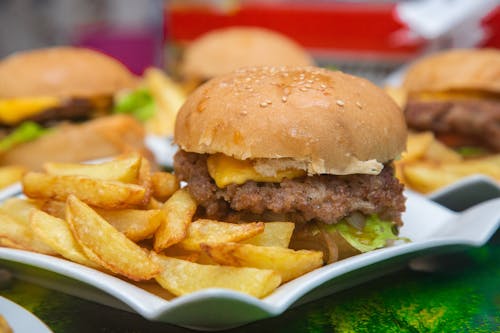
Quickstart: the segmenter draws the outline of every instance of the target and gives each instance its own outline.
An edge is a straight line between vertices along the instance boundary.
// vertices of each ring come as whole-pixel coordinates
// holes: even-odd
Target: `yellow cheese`
[[[280,182],[285,178],[294,178],[306,175],[305,170],[292,169],[282,170],[277,172],[276,176],[265,176],[258,173],[254,168],[251,161],[247,160],[238,160],[222,154],[214,154],[208,158],[207,163],[208,171],[211,177],[215,180],[216,184],[220,189],[230,184],[242,184],[248,181],[265,182]]]
[[[472,90],[468,91],[462,91],[458,90],[456,91],[451,91],[429,92],[420,92],[413,95],[416,99],[424,101],[454,100],[462,100],[485,99],[499,99],[500,95],[489,92],[483,91],[476,91]]]
[[[40,97],[24,98],[0,99],[0,122],[9,125],[14,125],[25,119],[35,115],[60,104],[59,99],[55,97],[45,96]]]

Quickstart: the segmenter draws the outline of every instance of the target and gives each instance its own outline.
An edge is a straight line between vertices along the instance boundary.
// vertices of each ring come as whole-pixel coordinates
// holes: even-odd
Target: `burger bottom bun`
[[[62,124],[55,128],[50,133],[46,134],[35,140],[16,146],[12,149],[0,155],[0,165],[20,165],[32,170],[41,170],[45,162],[79,162],[114,156],[125,152],[136,151],[149,159],[154,159],[144,143],[145,134],[142,125],[129,116],[118,115],[100,118],[80,124]]]

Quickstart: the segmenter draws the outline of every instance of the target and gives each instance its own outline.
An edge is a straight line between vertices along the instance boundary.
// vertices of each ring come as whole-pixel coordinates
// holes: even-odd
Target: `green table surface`
[[[280,316],[253,323],[227,332],[439,332],[500,332],[500,232],[496,233],[487,245],[435,258],[430,263],[431,271],[414,271],[407,268],[313,302],[290,309]],[[36,315],[55,332],[191,332],[190,330],[162,323],[148,321],[138,315],[111,308],[15,279],[11,285],[0,290],[1,295],[21,305]]]

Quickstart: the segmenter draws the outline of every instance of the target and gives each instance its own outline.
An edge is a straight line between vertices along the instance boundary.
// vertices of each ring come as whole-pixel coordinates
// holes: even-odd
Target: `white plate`
[[[53,332],[41,321],[33,314],[17,304],[5,298],[0,296],[0,313],[5,319],[14,332],[26,332],[49,333]]]
[[[427,253],[435,253],[439,251],[451,251],[467,247],[484,245],[498,227],[500,222],[500,199],[488,201],[474,207],[460,214],[451,211],[415,193],[407,192],[407,210],[403,217],[404,223],[400,236],[409,237],[413,242],[399,245],[363,254],[325,266],[283,285],[266,298],[260,300],[240,293],[221,289],[208,289],[168,301],[127,282],[101,272],[59,258],[12,249],[0,248],[0,261],[2,265],[8,267],[19,277],[45,286],[111,306],[135,312],[146,318],[192,328],[210,330],[234,327],[261,319],[279,315],[292,306],[301,303],[322,297],[345,288],[386,273],[405,264],[411,259]]]

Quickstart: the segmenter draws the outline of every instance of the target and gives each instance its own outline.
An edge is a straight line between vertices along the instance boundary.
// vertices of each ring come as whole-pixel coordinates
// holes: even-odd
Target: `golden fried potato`
[[[425,193],[431,192],[455,182],[465,177],[476,174],[484,174],[500,181],[500,154],[497,157],[483,158],[471,160],[466,160],[456,163],[437,163],[422,161],[422,162],[405,165],[403,168],[404,177],[410,186],[418,191]]]
[[[31,215],[31,227],[35,235],[42,240],[56,252],[67,259],[90,267],[98,268],[99,266],[88,258],[85,254],[82,248],[76,240],[70,230],[68,223],[64,220],[50,215],[40,210],[35,209]]]
[[[123,233],[126,237],[135,242],[136,242],[151,238],[157,230],[163,220],[163,216],[160,210],[143,210],[131,209],[113,210],[95,209],[98,214],[119,231]]]
[[[151,174],[152,178],[153,197],[158,200],[162,202],[166,201],[169,197],[173,195],[179,188],[179,182],[176,176],[170,173],[166,172],[155,172]]]
[[[187,231],[197,207],[197,204],[186,189],[180,189],[173,194],[164,205],[162,208],[163,218],[159,228],[155,233],[154,248],[156,252],[159,252],[166,248],[183,240],[187,236]]]
[[[235,290],[241,292],[257,297],[264,297],[270,293],[280,285],[281,281],[279,274],[271,270],[241,267],[231,267],[212,265],[202,265],[188,261],[157,255],[156,260],[162,267],[162,273],[155,278],[159,284],[173,294],[179,296],[187,294],[208,288],[222,288]]]
[[[235,242],[247,239],[263,232],[265,227],[263,222],[241,223],[242,224],[229,223],[211,220],[201,219],[193,222],[189,225],[187,237],[177,244],[180,247],[187,250],[196,251],[201,251],[201,243],[216,243]]]
[[[151,167],[150,163],[146,158],[142,158],[141,166],[139,171],[139,175],[138,184],[145,189],[144,197],[143,197],[142,201],[142,205],[144,206],[148,205],[152,196],[153,189],[152,186]]]
[[[160,273],[160,266],[152,260],[148,251],[142,248],[130,240],[107,222],[88,206],[73,195],[69,195],[67,202],[67,219],[73,234],[82,247],[87,256],[112,272],[119,274],[136,281],[150,279],[156,276]]]
[[[132,153],[120,157],[111,161],[98,164],[64,163],[44,163],[44,169],[48,174],[55,175],[65,175],[86,176],[94,179],[111,180],[119,181],[127,183],[134,183],[138,181],[139,171],[141,164],[141,156],[136,153]]]
[[[295,224],[291,222],[266,222],[264,232],[242,242],[259,246],[274,246],[286,248],[288,247],[295,227]]]
[[[21,181],[21,180],[23,176],[27,171],[25,167],[19,166],[3,166],[1,167],[0,168],[0,189],[2,189],[17,182]]]
[[[38,207],[27,202],[22,204],[20,199],[14,198],[2,204],[0,208],[0,244],[6,247],[10,247],[41,253],[53,255],[58,254],[33,232],[30,225],[29,219],[30,213]],[[18,209],[14,211],[5,208],[10,207],[16,206]]]
[[[301,250],[295,250],[279,247],[268,247],[237,243],[220,243],[216,244],[201,244],[201,248],[205,252],[216,262],[223,265],[242,267],[253,267],[263,269],[270,269],[278,272],[281,276],[283,282],[291,280],[323,265],[323,253],[319,251]]]
[[[60,201],[64,201],[71,194],[75,195],[86,203],[96,207],[112,209],[117,208],[128,208],[143,205],[146,192],[144,187],[134,184],[130,184],[114,181],[93,179],[85,176],[51,175],[33,172],[28,172],[23,178],[23,190],[25,195],[31,198],[44,199],[52,199]]]
[[[144,72],[145,82],[146,86],[154,98],[157,104],[157,109],[153,117],[147,120],[145,124],[146,132],[154,134],[164,136],[172,135],[176,116],[178,111],[186,99],[186,95],[182,88],[179,86],[162,71],[160,69],[150,68]]]

